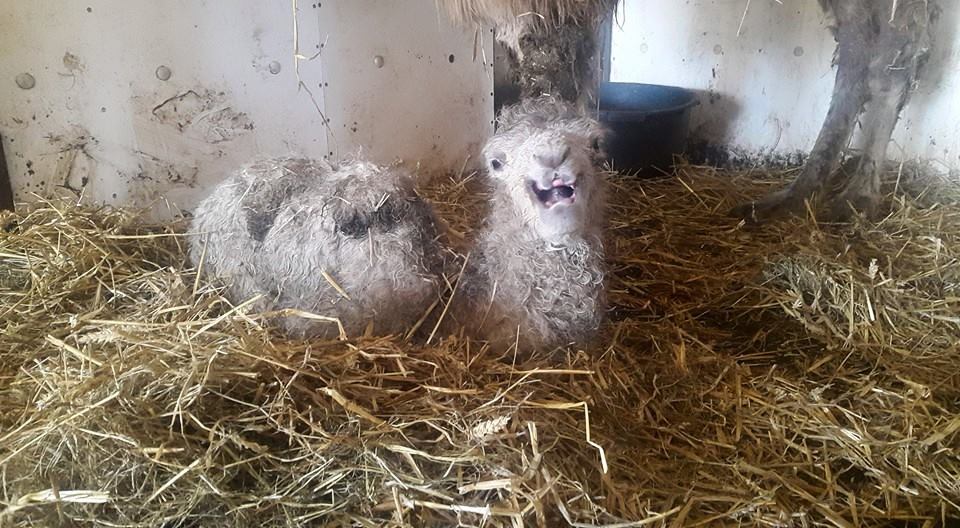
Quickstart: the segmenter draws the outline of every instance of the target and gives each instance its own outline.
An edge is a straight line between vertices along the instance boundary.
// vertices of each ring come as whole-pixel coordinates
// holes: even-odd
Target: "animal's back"
[[[335,169],[323,162],[291,158],[259,162],[246,167],[221,184],[196,211],[194,229],[198,234],[192,246],[192,261],[199,263],[202,254],[204,270],[229,284],[228,295],[235,304],[260,294],[261,299],[254,307],[260,310],[293,308],[340,319],[349,335],[357,335],[371,320],[377,332],[391,333],[403,331],[416,320],[436,297],[441,260],[433,211],[412,191],[412,184],[404,173],[363,162],[354,162]],[[333,326],[298,317],[288,317],[280,320],[287,331],[296,335],[329,334]]]
[[[241,168],[215,187],[211,194],[199,203],[193,212],[192,231],[196,236],[190,240],[190,257],[193,264],[202,266],[202,271],[219,278],[228,285],[227,295],[236,303],[244,302],[263,292],[254,268],[257,264],[260,246],[273,225],[282,206],[291,196],[305,193],[309,188],[318,186],[324,177],[332,173],[332,168],[324,162],[295,158],[281,158],[254,162]],[[253,304],[258,309],[265,309],[269,304],[265,297]]]

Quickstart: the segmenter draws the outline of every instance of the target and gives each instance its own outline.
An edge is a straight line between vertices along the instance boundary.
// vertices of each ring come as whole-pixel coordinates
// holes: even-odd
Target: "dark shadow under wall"
[[[12,211],[14,207],[12,185],[8,170],[3,148],[3,138],[0,136],[0,210],[8,210]]]
[[[705,112],[712,117],[708,120],[691,119],[701,124],[691,130],[684,156],[685,160],[694,164],[733,169],[763,167],[773,169],[784,169],[798,167],[805,163],[808,152],[799,150],[791,151],[776,150],[775,144],[756,150],[739,147],[735,143],[733,124],[743,110],[743,105],[733,97],[710,90],[694,90],[701,104],[693,109],[694,113]]]
[[[494,115],[498,115],[501,108],[519,101],[521,94],[521,88],[515,81],[515,75],[511,66],[510,51],[498,40],[494,39]]]

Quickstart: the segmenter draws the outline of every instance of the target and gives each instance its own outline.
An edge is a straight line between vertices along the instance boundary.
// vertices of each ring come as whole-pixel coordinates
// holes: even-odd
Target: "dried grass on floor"
[[[892,199],[890,216],[878,223],[820,227],[808,219],[750,229],[723,215],[732,204],[782,184],[782,176],[682,167],[673,178],[652,182],[616,178],[609,243],[613,316],[604,348],[532,358],[521,365],[457,336],[423,348],[393,337],[323,342],[286,341],[270,335],[257,317],[227,303],[215,288],[185,269],[182,226],[141,226],[129,212],[46,203],[0,219],[0,478],[3,490],[0,525],[203,526],[295,526],[316,521],[325,526],[880,526],[929,526],[960,515],[960,299],[958,295],[960,208],[948,196]],[[467,185],[447,181],[430,191],[456,231],[468,237],[473,221],[461,214],[482,198]]]

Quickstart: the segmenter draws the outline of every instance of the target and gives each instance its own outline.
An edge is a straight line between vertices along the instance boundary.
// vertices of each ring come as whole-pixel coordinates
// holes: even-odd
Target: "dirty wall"
[[[255,156],[289,154],[338,158],[359,152],[381,163],[402,160],[425,175],[459,168],[490,132],[492,109],[491,35],[455,28],[437,14],[433,0],[356,0],[296,1],[296,18],[290,0],[160,0],[153,2],[114,0],[7,0],[0,3],[0,129],[17,201],[55,191],[75,193],[89,200],[144,206],[154,204],[159,214],[178,209],[188,210],[228,171]]]

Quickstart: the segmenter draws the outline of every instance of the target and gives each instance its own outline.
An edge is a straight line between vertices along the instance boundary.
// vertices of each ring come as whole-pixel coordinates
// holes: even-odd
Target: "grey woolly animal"
[[[261,296],[252,306],[259,311],[293,309],[339,319],[350,337],[361,334],[370,322],[378,334],[400,333],[412,327],[438,298],[441,284],[442,262],[435,217],[431,207],[415,194],[410,176],[399,168],[383,168],[363,161],[350,162],[336,168],[323,161],[294,158],[279,158],[250,163],[225,180],[195,209],[190,250],[192,262],[227,284],[227,297],[236,304]],[[336,324],[298,316],[280,317],[280,326],[294,337],[337,335]]]
[[[569,344],[586,345],[594,338],[604,317],[606,304],[602,237],[605,203],[605,183],[598,165],[603,156],[601,145],[606,132],[599,123],[580,114],[572,105],[544,96],[502,109],[498,130],[482,149],[493,190],[489,215],[472,254],[461,295],[468,303],[457,317],[499,347],[518,341],[520,350],[551,349]]]

